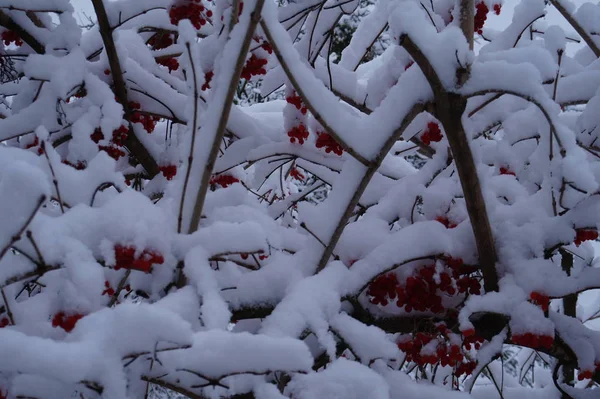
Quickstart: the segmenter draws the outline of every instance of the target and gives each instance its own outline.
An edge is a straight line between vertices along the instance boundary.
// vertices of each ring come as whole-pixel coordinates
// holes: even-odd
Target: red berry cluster
[[[452,333],[443,322],[436,327],[438,332],[432,333],[416,333],[414,336],[410,335],[404,336],[397,344],[398,348],[406,354],[406,359],[416,363],[421,366],[432,365],[438,364],[443,367],[450,366],[454,368],[454,374],[457,378],[463,375],[470,375],[476,367],[477,363],[466,359],[465,351],[471,350],[472,346],[479,349],[484,340],[478,337],[465,337],[462,344],[462,349],[458,343],[460,339],[459,335]]]
[[[425,145],[429,145],[432,142],[438,142],[442,140],[442,136],[440,128],[437,123],[432,121],[428,123],[425,132],[420,136],[421,140]]]
[[[9,325],[10,323],[9,319],[7,317],[3,317],[0,321],[0,328],[3,328]]]
[[[165,166],[160,166],[159,169],[167,180],[172,180],[177,173],[177,166],[175,165],[163,165]]]
[[[206,91],[204,90],[210,89],[210,85],[211,81],[214,76],[214,72],[212,71],[208,71],[210,72],[206,72],[204,77],[205,81],[201,88],[201,90]]]
[[[541,309],[545,312],[547,312],[549,308],[550,301],[549,297],[541,293],[537,292],[532,292],[530,295],[530,300],[531,300],[533,304],[540,306]]]
[[[153,50],[157,50],[166,48],[172,45],[174,41],[171,37],[171,35],[164,32],[158,32],[149,39],[147,43]]]
[[[112,145],[107,145],[109,146],[99,146],[100,151],[105,151],[109,156],[116,160],[118,160],[122,157],[126,155],[126,153],[120,148],[116,146]]]
[[[301,124],[297,126],[292,128],[287,134],[290,138],[290,142],[294,144],[297,139],[300,145],[302,145],[309,135],[309,132],[304,125],[305,124]]]
[[[220,186],[225,188],[235,183],[239,182],[239,179],[238,179],[231,175],[221,174],[216,176],[212,176],[210,181],[210,185],[214,186],[216,185],[220,185]]]
[[[501,11],[501,4],[494,4],[493,8],[494,12],[496,15],[500,15]]]
[[[301,97],[295,94],[292,95],[287,97],[286,98],[286,102],[292,105],[294,105],[297,110],[301,111],[302,114],[305,115],[307,114],[307,108],[303,105]]]
[[[157,123],[160,119],[160,117],[143,114],[141,112],[137,112],[133,111],[130,118],[131,123],[141,123],[146,131],[149,133],[153,132],[155,128]],[[141,109],[140,103],[136,102],[129,102],[129,106],[131,110],[137,110]]]
[[[102,140],[104,139],[104,136],[100,128],[96,128],[92,134],[90,136],[91,139],[97,144]]]
[[[593,378],[593,371],[589,370],[584,370],[586,371],[580,371],[578,374],[578,380],[581,381],[585,379],[589,379]],[[596,362],[595,366],[595,370],[596,372],[600,372],[600,362]]]
[[[593,241],[598,239],[599,235],[597,231],[596,230],[582,229],[577,229],[576,232],[576,237],[574,242],[577,247],[581,245],[584,241]]]
[[[340,157],[343,153],[343,149],[337,141],[333,137],[326,133],[318,133],[317,139],[315,144],[317,148],[321,148],[325,147],[326,154],[332,152]]]
[[[151,271],[153,264],[164,264],[164,259],[162,255],[156,252],[148,250],[144,250],[139,257],[135,257],[136,248],[132,247],[126,247],[119,245],[115,245],[115,253],[116,263],[113,270],[120,270],[121,268],[142,271],[148,273]]]
[[[438,216],[434,219],[437,221],[442,224],[447,228],[450,229],[457,227],[457,224],[450,221],[447,217],[443,216]]]
[[[503,175],[509,175],[516,176],[516,174],[508,168],[506,167],[500,167],[500,174]]]
[[[265,67],[268,62],[267,59],[257,57],[256,54],[252,54],[250,58],[246,62],[241,73],[241,77],[247,80],[250,80],[252,76],[265,75],[266,71]]]
[[[71,315],[67,315],[63,312],[58,312],[60,313],[55,314],[52,320],[52,326],[56,328],[56,327],[60,327],[67,332],[69,332],[73,330],[77,322],[85,316],[81,314],[76,313]]]
[[[157,60],[157,64],[167,67],[170,73],[171,72],[176,70],[179,68],[179,64],[176,58],[172,57],[168,57],[170,58],[165,58]]]
[[[475,277],[461,274],[470,273],[464,269],[462,260],[449,257],[445,261],[445,266],[443,270],[438,272],[435,264],[423,266],[413,275],[407,278],[404,284],[400,284],[395,274],[391,273],[379,276],[368,286],[367,293],[371,303],[386,306],[390,300],[396,300],[396,307],[404,307],[406,312],[417,311],[430,311],[434,313],[440,313],[444,311],[441,295],[455,296],[457,293],[462,294],[480,295],[481,287],[479,280]]]
[[[539,335],[531,333],[526,333],[524,334],[513,334],[511,337],[512,342],[517,345],[528,347],[533,349],[542,348],[550,349],[552,347],[554,340],[554,336],[549,336]]]
[[[113,143],[118,146],[124,146],[126,140],[128,136],[129,130],[127,126],[121,125],[118,129],[114,130],[112,134],[112,143]]]
[[[249,255],[248,253],[241,253],[240,255],[243,260],[244,260],[248,259]],[[260,254],[259,257],[260,260],[264,260],[268,258],[269,257],[268,255]]]
[[[474,21],[474,30],[479,34],[483,33],[482,29],[487,19],[487,15],[489,11],[489,9],[486,4],[482,1],[476,5],[476,9]]]
[[[297,168],[294,167],[290,169],[289,173],[290,177],[291,177],[297,180],[302,181],[306,178],[305,177]]]
[[[379,276],[368,285],[367,294],[370,298],[370,302],[377,305],[387,306],[390,299],[394,300],[397,296],[396,290],[399,285],[397,277],[394,273],[390,273]]]
[[[112,138],[109,145],[102,145],[98,147],[101,151],[105,151],[108,155],[117,160],[126,155],[126,153],[122,149],[128,136],[129,130],[127,126],[121,125],[118,129],[114,130],[112,134]],[[99,143],[102,140],[104,140],[104,135],[100,128],[96,128],[90,137],[95,143]]]
[[[104,286],[105,286],[105,290],[102,293],[102,295],[113,296],[115,293],[115,291],[111,286],[109,281],[105,281]]]
[[[9,46],[12,43],[19,47],[23,45],[23,41],[22,40],[16,32],[9,30],[5,30],[7,31],[2,32],[1,37],[3,41],[5,46]]]
[[[197,29],[199,29],[206,24],[208,18],[212,18],[212,11],[207,9],[201,4],[201,0],[188,0],[180,4],[172,7],[169,11],[170,21],[173,25],[177,25],[181,19],[189,19],[193,26]]]

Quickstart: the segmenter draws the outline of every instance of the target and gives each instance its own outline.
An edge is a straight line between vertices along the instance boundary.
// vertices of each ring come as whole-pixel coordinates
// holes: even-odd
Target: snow
[[[187,19],[178,20],[177,8],[193,4],[186,0],[104,1],[121,65],[132,116],[116,101],[114,81],[98,26],[84,28],[76,25],[77,3],[65,0],[0,0],[3,50],[0,90],[0,251],[0,397],[71,397],[142,398],[151,379],[151,398],[174,396],[169,386],[195,397],[217,398],[250,393],[257,399],[418,399],[487,399],[560,398],[551,368],[560,362],[576,368],[576,375],[595,370],[600,358],[597,299],[600,280],[594,237],[600,225],[600,128],[600,63],[584,42],[572,45],[576,29],[554,21],[552,5],[541,0],[505,1],[500,16],[493,16],[501,2],[484,0],[490,11],[472,52],[459,27],[455,1],[325,1],[265,2],[257,32],[247,32],[257,1],[245,1],[238,23],[230,27],[232,1],[202,2],[203,9],[187,10],[185,16],[204,20],[199,30]],[[460,182],[448,137],[455,133],[439,122],[430,82],[403,46],[409,38],[429,61],[444,90],[465,98],[468,107],[461,119],[481,186]],[[478,261],[477,242],[463,188],[481,189],[497,254],[498,292],[477,292],[459,287],[486,282]],[[419,353],[440,357],[454,344],[476,370],[466,378],[454,365],[418,364],[398,346],[430,338]],[[600,7],[595,3],[559,1],[596,43]],[[417,281],[422,296],[440,295],[442,311],[416,311],[397,305],[396,298]],[[467,343],[474,315],[484,312],[504,323],[480,346]],[[268,61],[251,79],[241,78],[230,105],[228,94],[239,57],[247,76],[256,58]],[[527,333],[555,338],[551,350],[517,345],[510,340]],[[40,43],[43,53],[11,40],[7,17]],[[559,381],[575,397],[593,397],[597,387],[587,379],[570,388]],[[289,130],[302,125],[308,130],[305,143],[290,142]],[[356,30],[351,37],[328,37],[337,24]],[[343,148],[341,155],[321,143],[326,132]],[[458,88],[456,69],[469,67],[469,79]],[[202,206],[198,227],[188,228],[195,207]],[[387,292],[385,307],[372,299],[377,288]],[[575,315],[564,305],[567,295],[577,295]],[[141,122],[148,115],[159,115],[154,130]],[[247,33],[250,37],[250,54],[240,54]],[[158,64],[168,59],[178,61],[177,69]],[[124,136],[135,135],[139,148]],[[153,163],[160,172],[148,175]]]

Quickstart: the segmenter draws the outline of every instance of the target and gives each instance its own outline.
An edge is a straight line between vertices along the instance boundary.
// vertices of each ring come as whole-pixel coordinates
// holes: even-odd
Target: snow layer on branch
[[[387,367],[379,372],[384,377],[390,388],[390,399],[467,399],[471,396],[463,392],[451,391],[442,387],[436,386],[425,380],[414,382],[405,372],[401,371],[392,370]]]
[[[216,279],[216,273],[210,266],[206,252],[201,248],[197,247],[188,252],[185,259],[185,273],[193,284],[197,286],[198,292],[202,299],[201,313],[202,321],[206,328],[211,329],[226,329],[231,318],[231,314],[227,304],[220,295],[220,288]]]
[[[400,353],[396,344],[390,339],[386,335],[384,331],[375,326],[368,326],[349,316],[347,314],[341,313],[331,322],[331,326],[343,339],[352,349],[353,353],[357,355],[363,364],[370,364],[373,360],[381,358],[385,360],[399,357]]]
[[[300,86],[309,103],[317,110],[328,110],[319,114],[326,122],[341,138],[347,145],[361,152],[367,143],[356,128],[358,121],[356,117],[349,113],[347,109],[339,103],[338,99],[332,94],[316,76],[304,59],[299,54],[285,30],[278,22],[275,13],[277,9],[276,5],[266,2],[263,12],[263,19],[276,42],[275,44],[290,71]]]
[[[311,369],[313,359],[307,347],[302,341],[290,338],[278,338],[262,335],[255,335],[244,332],[234,333],[218,330],[212,330],[194,334],[191,348],[177,352],[166,352],[160,356],[165,368],[190,369],[209,377],[217,378],[222,377],[235,373],[266,373],[272,370],[279,370],[289,372],[305,372]]]
[[[416,258],[420,258],[452,252],[456,244],[448,230],[440,223],[436,221],[428,221],[408,226],[391,235],[386,241],[378,246],[368,255],[354,264],[350,270],[350,275],[345,286],[348,291],[343,294],[356,293],[364,284],[394,265],[398,265]],[[422,240],[424,236],[428,237],[427,241]]]
[[[385,0],[377,2],[368,15],[361,20],[356,30],[352,36],[349,44],[342,52],[339,66],[349,70],[355,70],[374,41],[387,24],[389,1]]]
[[[494,37],[492,41],[481,48],[480,54],[491,53],[503,50],[507,50],[515,46],[522,37],[524,31],[533,21],[545,15],[545,10],[546,6],[543,0],[522,0],[515,8],[513,12],[513,19],[510,25],[500,33]]]
[[[317,373],[313,373],[303,376],[298,376],[291,381],[287,389],[294,398],[301,399],[313,399],[317,398],[338,399],[390,399],[390,389],[388,384],[384,378],[366,366],[344,359],[337,359],[324,370]]]
[[[456,77],[455,68],[470,64],[473,57],[462,31],[458,27],[450,26],[439,33],[431,23],[427,14],[423,8],[415,2],[403,2],[394,9],[389,18],[390,28],[396,40],[401,40],[402,35],[407,35],[423,53],[432,66],[444,87],[452,90],[456,85]]]
[[[73,384],[86,380],[98,382],[104,387],[104,394],[113,397],[126,397],[125,377],[122,371],[122,357],[130,353],[153,351],[157,342],[164,341],[182,345],[191,343],[192,335],[188,324],[172,313],[151,305],[143,304],[124,304],[115,309],[104,309],[81,319],[73,331],[64,342],[29,336],[10,329],[0,329],[0,356],[4,359],[13,359],[9,362],[0,362],[0,372],[19,372],[23,370],[69,384]],[[56,367],[56,362],[60,359],[61,367]]]
[[[0,208],[0,223],[3,227],[0,236],[0,249],[7,247],[15,237],[22,233],[28,222],[28,218],[33,217],[42,204],[50,195],[50,188],[48,180],[42,171],[34,166],[36,159],[27,159],[22,151],[2,148],[0,152],[0,197],[2,202]],[[26,161],[18,160],[25,157]]]
[[[348,275],[348,269],[340,262],[328,264],[328,267],[318,274],[304,279],[290,287],[287,294],[271,314],[266,318],[261,331],[265,334],[273,336],[286,336],[297,337],[307,328],[322,338],[328,331],[329,323],[338,313],[341,307],[340,296],[342,285]]]

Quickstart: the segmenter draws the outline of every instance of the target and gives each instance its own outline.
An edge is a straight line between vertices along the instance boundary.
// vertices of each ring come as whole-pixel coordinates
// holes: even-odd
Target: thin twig
[[[11,238],[9,242],[0,252],[0,261],[4,257],[7,252],[16,242],[20,240],[22,235],[25,231],[35,216],[46,200],[46,195],[41,195],[39,199],[37,204],[29,216],[21,227]]]
[[[4,303],[5,305],[5,309],[11,325],[15,325],[15,323],[13,315],[11,310],[6,296],[4,291],[4,287],[2,287],[1,289],[0,287],[0,292]]]
[[[42,140],[40,146],[41,149],[48,163],[49,167],[53,180],[53,184],[55,188],[57,195],[57,197],[61,211],[64,215],[65,212],[59,188],[59,186],[57,178],[51,161],[45,147],[45,142],[46,141]]]

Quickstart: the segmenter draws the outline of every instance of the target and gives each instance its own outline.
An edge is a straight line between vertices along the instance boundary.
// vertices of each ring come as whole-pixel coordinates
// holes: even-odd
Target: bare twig
[[[25,231],[35,216],[46,200],[46,195],[41,195],[35,207],[32,211],[29,216],[19,230],[14,234],[10,240],[6,245],[0,252],[0,261],[4,257],[8,250],[18,241],[19,241],[22,235]]]

